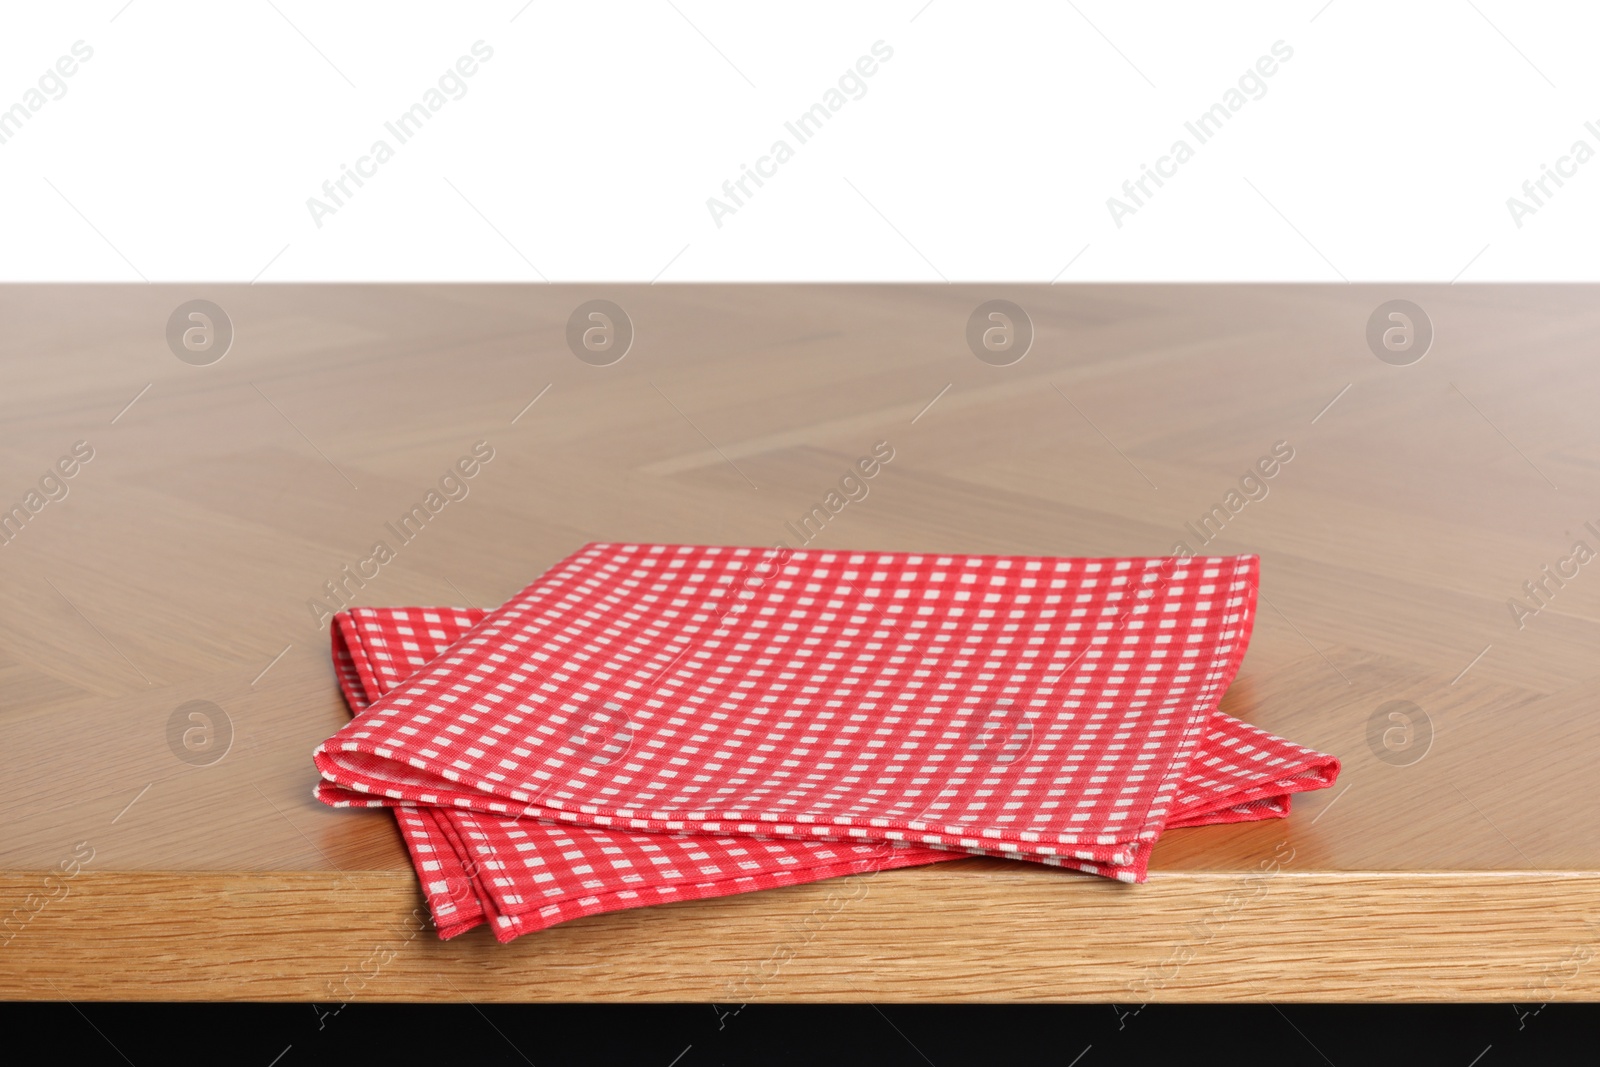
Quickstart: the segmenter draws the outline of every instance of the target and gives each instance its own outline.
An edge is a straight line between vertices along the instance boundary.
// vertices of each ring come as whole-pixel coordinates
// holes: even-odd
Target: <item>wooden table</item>
[[[1600,788],[1600,661],[1600,439],[1596,291],[1566,286],[158,286],[0,287],[0,507],[24,506],[0,545],[0,813],[0,998],[46,999],[1091,1001],[1600,999]],[[418,925],[421,898],[389,813],[332,810],[312,800],[311,748],[347,719],[312,602],[480,439],[495,459],[359,592],[360,604],[497,604],[586,540],[773,544],[878,440],[896,457],[814,544],[919,551],[1158,555],[1208,534],[1207,553],[1260,552],[1265,604],[1226,712],[1344,759],[1338,787],[1297,800],[1290,820],[1173,832],[1162,839],[1144,886],[983,859],[858,877],[844,908],[824,907],[830,882],[576,920],[503,947],[481,929],[446,944]],[[568,316],[592,298],[625,308],[635,336],[622,359],[568,347]],[[969,349],[968,318],[989,299],[1013,300],[1032,322],[1032,347],[1013,363],[1025,326],[1016,320],[1009,350]],[[1369,317],[1390,299],[1415,301],[1437,334],[1419,362],[1423,323],[1380,318],[1398,352],[1368,344]],[[1230,510],[1226,495],[1281,441],[1294,451],[1258,498]],[[224,308],[234,334],[186,314],[168,342],[168,317],[196,298]]]

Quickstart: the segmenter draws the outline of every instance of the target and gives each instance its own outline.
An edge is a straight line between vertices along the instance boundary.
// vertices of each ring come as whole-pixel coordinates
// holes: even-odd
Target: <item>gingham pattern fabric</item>
[[[1256,557],[1086,560],[600,544],[586,546],[493,613],[445,609],[358,609],[339,615],[334,640],[341,681],[359,717],[317,750],[321,799],[333,804],[394,805],[442,935],[490,920],[502,939],[585,914],[978,854],[1007,856],[1143,881],[1150,845],[1164,828],[1285,815],[1290,793],[1331,784],[1338,763],[1215,712],[1245,650],[1255,603]]]
[[[500,941],[583,915],[673,901],[716,896],[963,857],[960,853],[913,846],[895,847],[774,839],[608,833],[587,828],[549,825],[538,821],[483,817],[464,810],[435,808],[346,793],[323,782],[317,796],[334,806],[392,806],[441,937],[447,939],[489,920]],[[334,657],[342,690],[356,715],[418,667],[437,656],[485,614],[482,610],[446,608],[394,609],[359,608],[335,616]],[[532,876],[513,876],[537,868]]]

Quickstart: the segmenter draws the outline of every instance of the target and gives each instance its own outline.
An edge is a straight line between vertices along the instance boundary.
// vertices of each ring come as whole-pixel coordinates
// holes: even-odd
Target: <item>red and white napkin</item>
[[[1163,829],[1287,816],[1290,794],[1333,784],[1339,763],[1217,712],[1247,646],[1256,599],[1258,557],[1081,559],[593,543],[561,562],[497,610],[354,608],[335,617],[334,659],[355,719],[315,750],[319,800],[338,806],[393,806],[442,937],[488,922],[501,941],[580,916],[983,854],[1144,881],[1150,849]]]

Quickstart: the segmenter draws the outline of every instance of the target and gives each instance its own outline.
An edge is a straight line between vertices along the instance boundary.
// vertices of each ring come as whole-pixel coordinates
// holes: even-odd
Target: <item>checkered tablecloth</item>
[[[393,806],[442,937],[488,921],[502,940],[584,915],[669,901],[708,897],[982,854],[1144,881],[1150,848],[1163,829],[1286,816],[1291,793],[1331,785],[1339,763],[1216,711],[1247,646],[1256,601],[1257,557],[1073,559],[594,543],[565,559],[497,610],[355,608],[336,616],[333,655],[355,719],[316,750],[320,799],[335,806]]]

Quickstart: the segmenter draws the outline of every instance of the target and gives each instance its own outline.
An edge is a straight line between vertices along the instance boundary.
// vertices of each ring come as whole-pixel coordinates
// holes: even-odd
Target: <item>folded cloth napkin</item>
[[[1333,784],[1339,761],[1275,737],[1216,711],[1247,646],[1256,599],[1257,557],[1073,559],[591,543],[492,612],[448,608],[354,609],[337,615],[333,641],[340,682],[357,717],[316,750],[320,800],[339,806],[393,806],[442,937],[488,922],[502,941],[582,915],[986,854],[1144,881],[1150,848],[1164,828],[1287,816],[1290,794]]]

